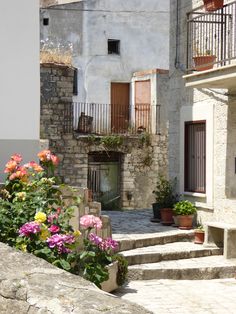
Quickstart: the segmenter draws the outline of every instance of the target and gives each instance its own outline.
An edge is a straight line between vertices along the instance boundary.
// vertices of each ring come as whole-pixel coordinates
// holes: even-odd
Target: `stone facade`
[[[179,191],[185,195],[185,197],[195,202],[199,209],[198,213],[200,221],[205,222],[210,220],[236,223],[236,192],[235,188],[236,184],[235,168],[236,144],[236,115],[235,96],[229,93],[231,91],[220,89],[194,88],[186,88],[182,76],[186,74],[184,70],[186,60],[187,32],[186,13],[202,4],[202,1],[171,1],[170,50],[170,81],[169,124],[169,171],[171,178],[176,176],[179,180]],[[184,192],[184,122],[192,120],[206,120],[206,192],[203,196]],[[177,3],[179,12],[177,13]],[[179,23],[176,22],[179,17]]]
[[[87,186],[88,176],[88,154],[96,152],[107,152],[112,151],[120,154],[120,185],[121,207],[126,208],[150,208],[154,198],[152,191],[155,187],[157,178],[159,172],[166,174],[167,164],[167,144],[166,123],[164,123],[165,109],[161,107],[161,115],[164,119],[160,119],[159,134],[147,136],[143,134],[132,136],[122,136],[123,140],[123,144],[116,147],[106,147],[101,142],[102,137],[95,137],[92,142],[90,136],[81,136],[74,132],[66,133],[64,127],[64,113],[66,109],[70,116],[73,86],[73,69],[67,67],[55,65],[41,65],[41,139],[48,139],[50,149],[60,157],[60,163],[58,168],[59,174],[64,182],[74,186],[83,187]],[[167,80],[163,80],[160,87],[159,102],[162,102],[164,97],[168,92],[164,87]]]

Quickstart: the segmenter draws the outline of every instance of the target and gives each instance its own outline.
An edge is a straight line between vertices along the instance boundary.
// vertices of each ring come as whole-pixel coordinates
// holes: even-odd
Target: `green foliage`
[[[193,215],[197,210],[193,203],[187,200],[177,202],[174,206],[174,211],[175,215]]]
[[[80,263],[79,267],[80,269],[80,273],[84,278],[93,282],[100,288],[102,282],[108,280],[109,276],[107,267],[106,266],[110,264],[112,262],[112,258],[109,252],[105,250],[101,250],[98,246],[90,242],[89,240],[85,239],[84,242],[84,250],[80,255]]]
[[[117,282],[118,286],[122,286],[126,281],[127,280],[128,268],[128,263],[124,256],[123,256],[119,254],[115,254],[113,257],[113,261],[117,261],[118,263],[118,267]]]
[[[48,171],[32,161],[27,168],[26,166],[20,166],[21,156],[16,154],[12,156],[6,167],[8,175],[5,185],[0,191],[0,241],[8,244],[22,251],[31,253],[46,260],[56,266],[72,273],[81,275],[85,278],[93,282],[100,288],[102,282],[109,278],[108,270],[106,266],[113,262],[113,252],[118,244],[113,239],[102,239],[93,234],[94,242],[89,237],[92,228],[87,227],[86,232],[87,236],[84,240],[84,245],[83,249],[81,248],[80,233],[78,230],[74,231],[70,225],[70,221],[76,208],[80,202],[80,197],[76,196],[71,198],[71,206],[68,206],[68,199],[64,200],[61,192],[63,189],[68,190],[72,189],[71,193],[73,196],[73,189],[65,185],[56,186],[56,177],[47,177],[52,171]],[[50,151],[43,151],[41,156],[53,156]],[[41,164],[45,167],[51,167],[52,165],[47,161]],[[89,219],[96,219],[93,215]]]
[[[142,132],[139,136],[139,140],[141,145],[144,146],[144,145],[149,146],[151,145],[151,135],[147,132]]]
[[[123,143],[123,138],[121,136],[117,135],[108,135],[110,136],[105,136],[100,139],[100,144],[104,146],[105,149],[114,149],[121,146]]]
[[[176,178],[172,181],[167,180],[165,177],[160,175],[157,182],[156,187],[156,188],[153,192],[155,195],[156,199],[156,203],[158,203],[159,208],[172,208],[179,198],[179,195],[175,192],[176,186]]]

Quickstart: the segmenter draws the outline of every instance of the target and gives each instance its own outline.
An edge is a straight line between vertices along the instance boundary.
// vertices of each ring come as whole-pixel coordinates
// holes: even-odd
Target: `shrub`
[[[79,230],[73,230],[69,223],[70,219],[72,218],[75,206],[80,202],[80,198],[74,198],[74,205],[70,207],[66,206],[60,191],[60,187],[54,186],[57,180],[54,176],[54,170],[58,163],[58,158],[48,150],[44,150],[38,154],[41,164],[31,162],[22,166],[21,164],[22,158],[17,154],[13,155],[6,165],[5,172],[7,175],[6,184],[0,192],[0,240],[25,252],[31,253],[46,260],[56,266],[72,273],[81,275],[85,278],[93,282],[100,287],[101,282],[108,279],[108,271],[106,266],[112,262],[114,253],[119,243],[109,238],[104,240],[90,231],[102,228],[102,222],[99,218],[92,215],[86,215],[81,218],[81,225],[85,230],[84,246],[82,250],[79,245],[81,242],[81,234]]]
[[[195,208],[194,204],[187,200],[184,200],[179,202],[174,205],[174,214],[177,215],[191,215],[195,213],[196,211],[196,206]]]
[[[176,185],[176,179],[175,179],[172,181],[167,180],[164,176],[159,176],[158,181],[157,179],[156,189],[152,192],[155,194],[156,202],[157,203],[158,203],[159,208],[172,208],[179,198],[179,195],[175,193]]]

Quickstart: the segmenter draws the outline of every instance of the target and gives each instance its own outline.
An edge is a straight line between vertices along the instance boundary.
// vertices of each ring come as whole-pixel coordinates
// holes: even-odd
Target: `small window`
[[[206,121],[193,121],[191,122],[186,122],[185,125],[185,191],[191,192],[206,193]]]
[[[44,26],[48,26],[49,24],[49,18],[43,18],[43,24]]]
[[[108,39],[108,54],[118,54],[119,56],[120,52],[120,40],[110,39]]]
[[[78,70],[77,68],[75,69],[74,70],[73,85],[73,95],[78,95]]]

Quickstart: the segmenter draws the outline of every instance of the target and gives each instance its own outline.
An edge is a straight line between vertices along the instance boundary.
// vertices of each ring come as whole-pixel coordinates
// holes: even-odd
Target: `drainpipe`
[[[175,61],[175,68],[178,69],[179,67],[179,55],[178,51],[179,41],[179,0],[177,0],[176,3],[176,44]]]

